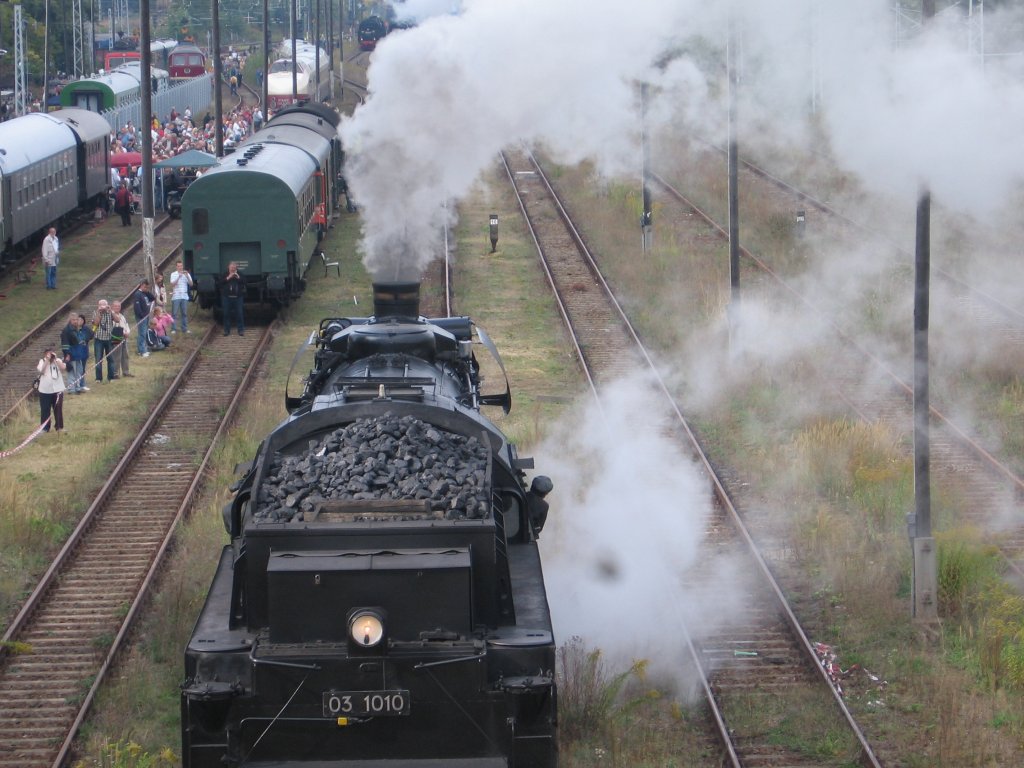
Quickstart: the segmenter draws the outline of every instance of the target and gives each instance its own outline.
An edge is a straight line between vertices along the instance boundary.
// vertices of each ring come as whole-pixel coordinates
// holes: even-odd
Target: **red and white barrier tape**
[[[0,451],[0,460],[14,454],[21,450],[42,433],[49,423],[50,419],[49,418],[41,424],[27,437],[18,445],[10,450]]]

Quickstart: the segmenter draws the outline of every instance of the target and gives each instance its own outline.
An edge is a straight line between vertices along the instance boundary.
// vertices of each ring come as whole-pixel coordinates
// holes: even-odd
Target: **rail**
[[[736,509],[724,485],[681,411],[634,327],[603,276],[599,267],[540,166],[530,157],[528,169],[520,163],[514,171],[504,154],[503,161],[518,198],[562,314],[574,338],[573,342],[593,391],[597,397],[600,374],[590,370],[597,362],[586,341],[579,338],[575,313],[580,309],[567,306],[584,291],[579,280],[563,287],[554,276],[555,271],[532,223],[532,218],[519,188],[524,178],[534,177],[539,181],[574,243],[590,274],[636,353],[645,361],[712,485],[715,496],[757,567],[763,583],[768,585],[782,616],[802,654],[804,667],[816,669],[818,682],[828,691],[840,716],[856,739],[860,750],[859,760],[864,766],[881,767],[863,733],[820,664],[814,649]],[[731,766],[742,766],[741,757],[735,748],[731,730],[712,690],[709,676],[692,639],[687,636],[685,642],[695,666],[701,673],[701,684],[721,742]],[[596,323],[579,323],[585,326],[597,325],[606,339],[613,330],[604,321]],[[530,200],[533,206],[540,196],[531,189]],[[616,347],[616,337],[612,335],[606,346]],[[595,302],[592,296],[586,301]]]

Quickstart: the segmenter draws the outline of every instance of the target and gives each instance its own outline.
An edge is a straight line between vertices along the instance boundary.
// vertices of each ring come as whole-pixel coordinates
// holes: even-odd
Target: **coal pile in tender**
[[[283,522],[308,520],[324,502],[352,500],[426,500],[434,514],[449,519],[482,518],[487,516],[490,504],[487,474],[489,447],[476,438],[447,432],[414,417],[386,414],[378,418],[357,420],[328,434],[319,440],[310,440],[308,451],[301,455],[275,455],[258,494],[255,518]],[[385,519],[368,514],[356,519]]]

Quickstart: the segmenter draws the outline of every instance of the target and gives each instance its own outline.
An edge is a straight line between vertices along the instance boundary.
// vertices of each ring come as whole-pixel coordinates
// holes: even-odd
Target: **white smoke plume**
[[[994,212],[1024,173],[1024,79],[1004,69],[1017,59],[968,55],[962,10],[945,14],[926,32],[897,46],[892,0],[736,0],[714,4],[695,0],[644,0],[626,5],[608,0],[465,0],[460,15],[452,15],[447,0],[412,0],[403,7],[423,23],[385,38],[371,57],[368,101],[342,123],[348,179],[363,216],[363,253],[368,269],[378,279],[416,278],[439,250],[439,228],[454,207],[443,204],[464,197],[500,149],[522,143],[542,146],[562,163],[592,158],[604,175],[626,174],[640,182],[638,81],[652,83],[651,133],[671,130],[725,142],[727,89],[724,54],[733,25],[740,76],[739,133],[741,148],[793,144],[824,128],[835,159],[870,189],[895,195],[912,209],[920,185],[928,185],[939,203],[977,213]],[[603,418],[584,413],[574,424],[557,426],[551,444],[538,451],[537,468],[555,480],[551,517],[542,539],[556,630],[561,641],[572,635],[627,658],[668,656],[668,650],[642,647],[654,637],[673,638],[676,623],[700,624],[701,601],[688,592],[686,605],[677,602],[679,573],[696,559],[709,492],[690,463],[630,418],[650,411],[635,385],[609,400]],[[751,315],[748,327],[758,327],[760,350],[777,361],[817,342],[814,325],[798,317],[788,324]],[[866,247],[840,264],[821,266],[822,272],[870,283],[881,270]],[[1020,14],[987,13],[988,29],[1021,28]],[[700,390],[697,370],[713,368],[704,351],[702,365],[686,365],[690,388]],[[659,622],[656,632],[622,622],[637,618]],[[721,390],[724,378],[708,376],[708,392]],[[728,614],[728,606],[715,602],[716,615]],[[778,331],[767,344],[767,327]]]
[[[1015,59],[991,57],[984,70],[978,57],[968,56],[962,11],[951,9],[915,40],[895,48],[895,18],[890,0],[735,0],[731,3],[708,3],[697,0],[646,0],[627,6],[608,0],[466,0],[457,16],[446,0],[414,0],[398,7],[405,13],[425,19],[419,26],[390,35],[378,45],[369,70],[370,97],[341,128],[348,153],[348,178],[364,217],[363,251],[369,271],[383,278],[416,277],[437,251],[437,230],[448,214],[443,202],[462,197],[500,149],[520,143],[541,144],[563,163],[593,158],[604,173],[639,173],[637,81],[653,82],[662,100],[651,105],[651,117],[724,142],[724,49],[734,20],[741,79],[740,137],[749,144],[801,140],[812,117],[827,129],[839,162],[875,189],[912,196],[919,185],[929,185],[939,202],[981,213],[994,209],[1024,174],[1024,83],[998,68]],[[998,30],[1020,19],[989,12],[987,27]]]
[[[466,3],[462,15],[433,17],[416,27],[385,37],[374,53],[368,73],[370,96],[341,127],[347,153],[347,176],[364,217],[364,253],[370,272],[388,278],[415,277],[436,253],[437,232],[446,215],[441,203],[463,196],[500,149],[521,142],[543,142],[560,158],[571,163],[591,156],[618,170],[634,166],[637,124],[635,81],[655,76],[655,60],[681,22],[679,3],[661,0],[629,13],[630,18],[644,18],[643,24],[621,24],[622,6],[609,3],[478,0]]]
[[[684,658],[682,630],[707,632],[731,613],[728,599],[744,592],[723,566],[713,583],[716,599],[710,605],[707,593],[683,577],[698,561],[710,512],[709,484],[695,463],[662,429],[671,416],[649,382],[637,377],[610,386],[603,394],[601,409],[592,400],[560,424],[535,452],[538,470],[553,477],[556,487],[548,498],[551,509],[541,542],[548,595],[559,643],[579,635],[589,647],[599,647],[609,660],[628,666],[632,660],[645,659],[669,667],[675,680]]]

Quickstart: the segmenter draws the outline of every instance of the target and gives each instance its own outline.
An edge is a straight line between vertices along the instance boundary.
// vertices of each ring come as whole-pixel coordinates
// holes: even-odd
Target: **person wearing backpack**
[[[67,370],[67,391],[74,394],[89,390],[84,381],[85,365],[88,354],[88,342],[92,337],[91,329],[86,325],[85,317],[74,311],[69,314],[68,322],[62,331],[60,336],[62,356]],[[83,335],[87,336],[83,342]]]
[[[79,377],[79,392],[86,392],[91,391],[86,384],[86,373],[88,360],[90,352],[90,344],[94,339],[95,335],[83,314],[79,314],[78,318],[76,335],[78,344],[71,349],[71,357],[75,372]]]

